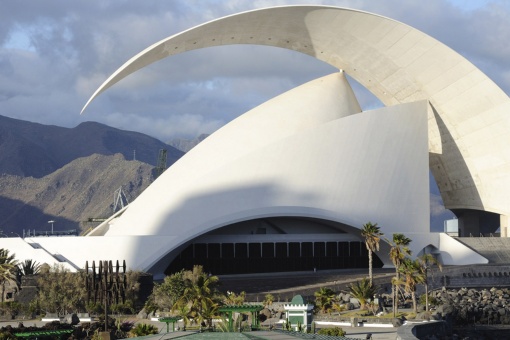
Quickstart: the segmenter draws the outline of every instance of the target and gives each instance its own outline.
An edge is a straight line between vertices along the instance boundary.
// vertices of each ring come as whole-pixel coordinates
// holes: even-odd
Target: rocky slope
[[[120,187],[130,202],[141,193],[152,181],[153,166],[139,161],[127,160],[120,153],[111,156],[95,154],[93,155],[76,159],[54,172],[41,178],[15,176],[6,174],[0,175],[0,228],[4,235],[11,236],[15,233],[22,234],[23,229],[40,231],[51,230],[48,220],[54,220],[54,230],[87,229],[98,224],[87,222],[89,218],[103,218],[111,215],[114,199],[114,193]]]
[[[28,122],[11,118],[0,116],[0,174],[7,174],[25,177],[33,177],[40,178],[50,174],[77,158],[89,156],[93,154],[113,155],[120,152],[127,159],[135,159],[149,164],[156,165],[160,149],[167,149],[167,166],[171,165],[184,154],[184,153],[156,139],[140,133],[120,130],[101,124],[93,122],[84,122],[74,128],[65,128]]]
[[[177,138],[167,143],[171,146],[185,153],[189,151],[209,136],[209,134],[202,134],[197,137],[198,138],[190,139]]]

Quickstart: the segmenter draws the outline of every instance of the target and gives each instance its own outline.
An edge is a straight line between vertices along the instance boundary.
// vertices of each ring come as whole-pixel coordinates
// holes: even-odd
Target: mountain
[[[140,133],[120,130],[94,122],[84,122],[74,128],[67,128],[28,122],[11,118],[0,116],[0,174],[7,174],[28,177],[42,178],[78,158],[89,156],[93,154],[112,155],[120,153],[127,159],[134,159],[153,165],[157,163],[159,149],[167,149],[167,166],[171,165],[185,153],[156,139]]]
[[[121,188],[129,202],[138,196],[153,180],[152,174],[153,166],[139,161],[132,160],[126,161],[123,155],[117,154],[110,156],[95,154],[90,156],[76,159],[51,174],[41,178],[25,177],[4,174],[0,176],[0,228],[4,235],[11,236],[15,233],[22,234],[24,230],[48,231],[52,228],[47,222],[53,219],[54,230],[87,229],[98,224],[87,222],[89,218],[107,218],[113,213],[114,194],[117,189]]]
[[[168,142],[168,144],[177,149],[185,153],[186,153],[201,142],[210,135],[206,134],[202,134],[197,137],[198,138],[190,139],[186,139],[178,138],[171,140],[173,141]]]

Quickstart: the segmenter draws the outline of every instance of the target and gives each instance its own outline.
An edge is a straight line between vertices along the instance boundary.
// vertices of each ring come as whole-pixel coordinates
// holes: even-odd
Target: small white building
[[[313,312],[314,305],[308,304],[306,303],[301,295],[295,295],[290,304],[285,304],[284,307],[286,315],[286,319],[293,327],[297,327],[299,323],[300,324],[310,330],[313,319]]]

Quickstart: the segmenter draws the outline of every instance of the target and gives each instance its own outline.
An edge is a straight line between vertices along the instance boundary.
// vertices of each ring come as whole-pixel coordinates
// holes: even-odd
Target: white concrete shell
[[[505,215],[510,215],[510,205],[508,197],[510,190],[510,151],[508,147],[510,127],[510,101],[507,95],[483,73],[463,57],[438,41],[415,29],[397,21],[373,14],[349,9],[321,6],[287,6],[250,11],[212,21],[167,38],[149,47],[132,58],[114,73],[93,95],[85,107],[99,94],[123,78],[139,69],[163,58],[187,51],[213,46],[235,44],[254,44],[280,47],[304,53],[326,62],[344,71],[363,85],[388,106],[420,100],[428,100],[432,108],[429,118],[429,140],[430,166],[440,190],[446,207],[450,209],[472,209],[483,210]]]
[[[209,137],[174,164],[135,200],[114,223],[105,223],[89,234],[110,236],[147,235],[170,236],[173,240],[167,245],[168,252],[201,235],[221,227],[242,221],[266,217],[295,216],[321,219],[358,227],[371,220],[376,221],[387,235],[397,232],[429,233],[429,219],[427,119],[427,103],[423,101],[362,113],[342,72],[336,73],[308,83],[279,96],[242,115]],[[415,243],[417,252],[430,243],[430,239],[422,238]]]
[[[125,259],[130,268],[162,274],[174,254],[191,241],[209,232],[234,223],[264,217],[296,216],[331,221],[343,226],[354,236],[366,221],[376,221],[387,237],[397,232],[410,236],[415,254],[430,244],[441,252],[444,264],[487,263],[485,259],[448,236],[429,233],[429,199],[428,172],[430,166],[448,208],[485,210],[509,216],[510,209],[510,151],[508,147],[510,127],[510,99],[493,82],[464,58],[436,40],[406,25],[384,17],[353,10],[320,6],[288,6],[251,11],[212,21],[160,41],[135,56],[112,75],[95,93],[85,107],[100,93],[131,73],[162,58],[194,49],[226,44],[258,44],[285,48],[308,54],[335,66],[342,71],[307,83],[267,102],[241,116],[216,132],[174,164],[117,217],[99,226],[88,237],[27,239],[16,249],[24,254],[33,254],[33,248],[44,249],[45,253],[78,269],[88,260]],[[346,72],[374,93],[388,108],[362,112],[345,77]],[[390,264],[384,250],[378,254],[386,265]]]

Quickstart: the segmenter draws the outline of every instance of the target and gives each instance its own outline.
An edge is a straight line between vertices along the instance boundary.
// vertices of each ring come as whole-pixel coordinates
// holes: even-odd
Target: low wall
[[[436,336],[437,337],[444,337],[447,333],[447,326],[445,321],[432,321],[428,322],[412,323],[407,323],[403,325],[397,329],[397,333],[396,340],[403,340],[422,339],[426,337]]]

